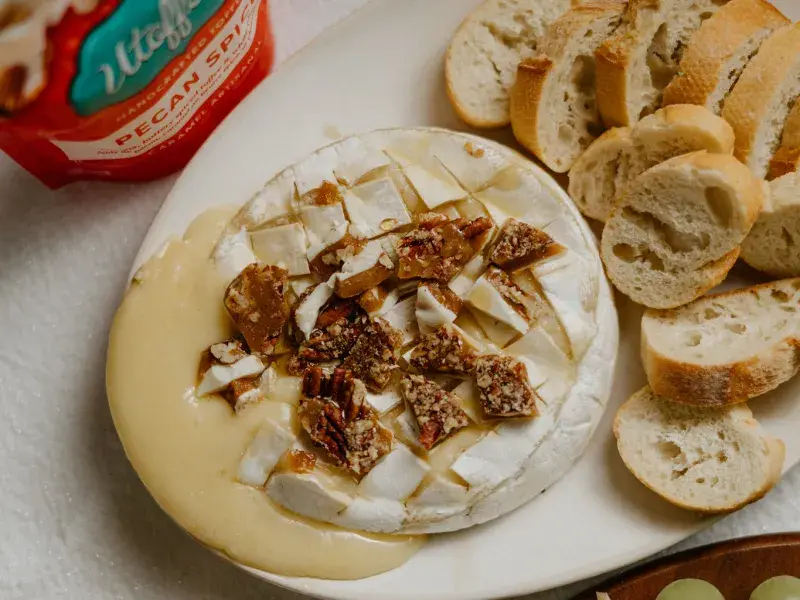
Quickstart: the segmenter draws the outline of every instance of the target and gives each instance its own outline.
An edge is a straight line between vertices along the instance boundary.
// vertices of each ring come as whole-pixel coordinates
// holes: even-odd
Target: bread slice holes
[[[721,316],[721,314],[717,311],[712,308],[706,308],[704,312],[705,321],[706,320],[712,320],[717,318]]]
[[[717,461],[722,464],[726,463],[728,460],[728,456],[723,452],[719,452],[716,457]]]
[[[687,345],[691,347],[696,347],[701,343],[702,339],[702,334],[698,332],[692,332],[689,337],[688,342],[687,340]]]
[[[657,448],[659,453],[663,459],[668,460],[673,460],[681,456],[682,452],[681,448],[676,444],[673,441],[659,441]]]
[[[614,245],[612,251],[615,256],[624,262],[631,263],[635,262],[640,256],[638,249],[628,244],[621,243]]]
[[[727,440],[726,439],[726,437],[724,431],[721,431],[721,430],[717,432],[718,438],[723,441]]]
[[[730,331],[739,335],[744,334],[747,330],[746,325],[739,323],[728,323],[725,328]]]
[[[673,480],[678,479],[684,476],[685,476],[689,469],[686,467],[687,468],[673,470],[671,477]]]
[[[625,207],[622,212],[625,219],[642,229],[653,232],[667,244],[673,253],[687,253],[696,250],[704,250],[710,245],[710,235],[704,231],[701,235],[682,232],[667,224],[651,213],[638,211],[630,207]]]
[[[701,478],[697,478],[696,481],[697,484],[704,484],[706,481],[707,480],[703,477],[699,477]]]
[[[705,189],[705,197],[708,209],[718,225],[725,227],[729,227],[734,217],[734,210],[730,195],[727,191],[719,187],[712,186]]]
[[[571,144],[574,138],[574,132],[573,128],[566,124],[564,124],[559,127],[558,134],[559,140],[567,144]]]
[[[782,227],[781,236],[784,242],[788,246],[794,246],[795,244],[794,239],[790,232],[784,227]]]

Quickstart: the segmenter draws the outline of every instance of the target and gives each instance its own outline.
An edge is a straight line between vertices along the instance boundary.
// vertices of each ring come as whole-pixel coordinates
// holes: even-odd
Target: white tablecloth
[[[144,185],[80,183],[52,193],[6,157],[0,156],[0,481],[0,598],[12,600],[89,599],[145,600],[258,599],[296,600],[301,597],[248,576],[193,542],[153,502],[127,462],[111,422],[104,389],[104,369],[107,331],[125,285],[126,275],[147,228],[174,181],[174,177]],[[800,471],[795,471],[765,500],[722,521],[685,544],[694,545],[742,535],[800,529]],[[277,61],[281,62],[326,27],[358,8],[366,0],[271,0],[277,39]],[[540,600],[564,599],[578,587],[535,596]]]

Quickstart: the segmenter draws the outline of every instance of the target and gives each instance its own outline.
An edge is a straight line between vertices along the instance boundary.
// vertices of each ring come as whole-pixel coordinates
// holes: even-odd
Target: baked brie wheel
[[[238,483],[253,486],[287,510],[307,518],[365,532],[416,533],[452,531],[488,521],[525,503],[561,477],[584,450],[606,406],[618,343],[616,315],[592,236],[565,194],[544,172],[508,149],[480,138],[437,129],[394,129],[346,138],[322,149],[276,175],[230,222],[214,251],[215,266],[231,282],[222,299],[239,336],[213,344],[200,358],[196,396],[229,404],[237,414],[258,402],[282,402],[292,428],[267,420],[245,446],[237,477]]]

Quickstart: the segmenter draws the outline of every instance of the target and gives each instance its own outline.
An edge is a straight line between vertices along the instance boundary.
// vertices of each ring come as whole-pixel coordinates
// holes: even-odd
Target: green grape
[[[655,600],[725,600],[723,596],[715,586],[705,581],[694,579],[684,579],[673,582],[662,590]]]
[[[800,579],[789,576],[778,576],[764,582],[755,589],[751,595],[750,600],[800,600]]]

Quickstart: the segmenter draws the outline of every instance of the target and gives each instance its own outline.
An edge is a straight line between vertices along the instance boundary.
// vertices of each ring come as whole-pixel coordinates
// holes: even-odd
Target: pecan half
[[[340,368],[335,369],[332,375],[325,375],[319,367],[311,367],[305,372],[302,388],[303,393],[298,408],[298,415],[302,426],[316,445],[324,449],[327,455],[336,466],[346,469],[358,477],[365,475],[391,448],[393,434],[379,422],[377,412],[365,401],[366,393],[364,385],[347,370]]]
[[[258,263],[253,263],[245,268],[230,284],[225,293],[224,304],[235,325],[244,337],[250,349],[254,353],[267,356],[272,354],[279,337],[289,316],[289,308],[285,295],[285,291],[288,279],[288,272],[280,267]]]
[[[484,413],[489,417],[500,417],[504,418],[526,416],[533,416],[537,415],[536,402],[538,396],[529,383],[526,366],[520,361],[509,356],[491,355],[484,355],[477,358],[475,373],[476,381],[480,394],[480,400]]]
[[[425,448],[429,450],[454,433],[470,424],[469,418],[458,402],[457,397],[443,389],[435,383],[422,376],[409,374],[404,376],[401,385],[401,391],[405,400],[411,408],[419,425],[420,432],[419,443]]]

